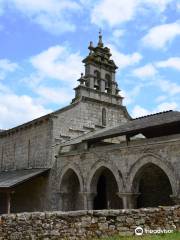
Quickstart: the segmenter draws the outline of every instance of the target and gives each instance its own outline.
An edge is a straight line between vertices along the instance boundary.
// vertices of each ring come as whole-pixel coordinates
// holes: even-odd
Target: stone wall
[[[135,227],[141,226],[144,230],[144,232],[148,230],[170,231],[180,231],[180,206],[176,206],[172,207],[147,208],[136,210],[110,210],[88,211],[60,212],[45,212],[23,213],[7,215],[2,215],[0,218],[0,240],[7,240],[34,239],[32,240],[41,239],[47,240],[50,239],[64,239],[68,240],[89,239],[98,238],[103,236],[118,235],[134,235]]]
[[[0,136],[0,170],[3,171],[20,169],[31,168],[43,168],[51,166],[51,130],[52,132],[51,121],[45,120],[41,122],[36,124],[29,124],[25,127],[18,127],[14,129],[9,130],[6,134],[2,132]]]
[[[56,154],[52,148],[54,146],[62,140],[66,140],[70,137],[76,137],[86,132],[103,128],[102,123],[102,108],[105,107],[107,112],[107,126],[111,126],[119,124],[119,122],[127,122],[127,117],[123,111],[124,107],[121,110],[120,106],[111,104],[103,103],[103,101],[95,102],[91,99],[91,101],[80,102],[66,107],[57,111],[52,114],[52,119],[45,119],[35,121],[32,123],[30,122],[1,133],[0,136],[0,171],[14,170],[18,169],[31,168],[51,167],[54,161],[54,155]]]
[[[84,98],[77,103],[73,104],[70,108],[63,111],[57,111],[56,116],[53,120],[53,135],[56,140],[61,139],[66,140],[70,137],[76,137],[81,135],[87,132],[104,128],[102,121],[102,109],[105,108],[106,110],[106,125],[107,127],[119,125],[121,123],[127,122],[128,118],[126,111],[125,113],[125,108],[119,105],[109,103],[88,98]]]

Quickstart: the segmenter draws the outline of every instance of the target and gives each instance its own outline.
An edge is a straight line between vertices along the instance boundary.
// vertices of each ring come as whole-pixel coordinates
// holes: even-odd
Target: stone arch
[[[118,186],[118,190],[119,192],[123,192],[123,185],[124,187],[123,183],[122,174],[120,170],[118,170],[117,166],[112,163],[111,164],[107,162],[103,161],[99,162],[97,162],[93,165],[87,178],[87,182],[86,186],[87,192],[91,192],[91,182],[94,175],[97,170],[101,168],[106,168],[110,170],[113,174],[116,180]]]
[[[117,209],[122,208],[122,200],[118,197],[117,193],[119,192],[119,183],[120,179],[118,171],[114,169],[113,170],[111,165],[110,167],[109,164],[100,163],[95,166],[94,167],[90,175],[87,190],[93,194],[92,204],[92,208],[95,209],[107,209],[105,208]]]
[[[109,81],[111,81],[111,78],[110,74],[106,73],[105,75],[105,79]]]
[[[133,166],[129,174],[129,184],[131,192],[141,192],[137,200],[137,207],[154,207],[160,205],[172,205],[173,203],[169,195],[176,194],[176,182],[175,177],[172,170],[159,158],[155,155],[151,154],[147,154],[149,155],[144,156],[137,161]]]
[[[94,74],[97,79],[100,79],[101,75],[100,70],[99,72],[96,68],[96,70],[94,70]]]
[[[107,74],[106,72],[105,77],[105,91],[106,89],[107,93],[110,93],[111,92],[112,84],[111,78],[110,74]]]
[[[138,159],[132,166],[129,171],[128,176],[129,176],[128,185],[131,188],[128,190],[132,191],[133,189],[133,181],[136,174],[140,168],[144,166],[144,165],[148,163],[152,163],[156,165],[162,169],[168,177],[171,184],[172,189],[173,193],[173,195],[177,196],[177,185],[175,175],[175,173],[171,165],[170,167],[169,164],[164,163],[164,161],[157,155],[150,153],[148,154],[147,154]]]
[[[101,75],[100,71],[96,70],[94,72],[94,88],[98,90],[100,89],[100,81]]]
[[[62,180],[64,176],[67,172],[67,171],[71,169],[77,176],[79,181],[80,187],[80,192],[83,192],[84,186],[83,188],[84,183],[83,185],[83,179],[80,169],[79,170],[78,166],[74,165],[68,165],[70,164],[66,165],[60,173],[58,178],[60,179],[58,180],[60,184],[59,185],[59,189],[62,183]]]
[[[82,198],[81,194],[83,190],[83,184],[82,179],[80,176],[80,175],[77,170],[72,167],[67,167],[63,172],[60,179],[60,192],[61,202],[60,206],[61,210],[65,211],[69,211],[78,210],[82,208],[82,202],[81,204]]]

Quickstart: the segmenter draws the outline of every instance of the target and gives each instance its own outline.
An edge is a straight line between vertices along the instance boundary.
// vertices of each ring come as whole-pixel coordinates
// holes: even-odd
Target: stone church
[[[54,112],[11,129],[0,132],[0,213],[58,210],[65,211],[87,209],[108,209],[131,208],[150,207],[162,205],[174,205],[180,203],[180,112],[174,111],[162,112],[134,119],[129,115],[126,108],[122,103],[123,99],[120,95],[115,75],[118,67],[111,58],[110,48],[104,47],[101,33],[96,47],[90,41],[89,50],[89,55],[83,60],[85,71],[78,80],[78,85],[75,89],[75,96],[70,105]]]

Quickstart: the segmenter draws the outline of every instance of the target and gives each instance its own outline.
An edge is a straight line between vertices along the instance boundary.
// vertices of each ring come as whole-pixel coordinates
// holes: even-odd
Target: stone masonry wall
[[[19,169],[30,168],[42,168],[49,167],[51,163],[51,153],[50,155],[51,147],[51,121],[45,121],[41,123],[33,125],[23,129],[17,129],[17,131],[13,131],[8,134],[4,136],[0,136],[0,170],[2,171]]]
[[[75,240],[84,239],[95,239],[103,236],[118,235],[134,235],[135,228],[141,226],[144,230],[180,231],[180,206],[176,206],[172,207],[147,208],[135,210],[136,209],[126,210],[104,210],[64,212],[45,212],[23,213],[7,215],[2,215],[0,218],[0,240],[14,240],[27,239],[38,240],[42,239],[46,240],[53,239]]]
[[[85,100],[81,100],[78,104],[74,105],[74,107],[67,110],[63,112],[56,113],[56,118],[54,118],[53,129],[53,133],[54,139],[61,140],[62,139],[67,141],[66,137],[76,137],[82,134],[90,131],[99,129],[103,128],[102,123],[102,109],[105,108],[106,110],[106,127],[115,126],[121,123],[127,122],[127,117],[120,106],[111,104],[107,104],[106,102],[101,101]]]

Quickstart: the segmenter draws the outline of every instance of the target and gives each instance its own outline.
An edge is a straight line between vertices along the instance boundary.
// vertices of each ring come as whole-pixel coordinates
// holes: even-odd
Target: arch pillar
[[[60,209],[63,211],[68,211],[72,209],[69,209],[69,205],[70,201],[71,193],[65,192],[61,192],[59,193],[60,197]],[[87,206],[86,193],[82,192],[79,192],[77,197],[78,199],[78,204],[76,203],[73,208],[75,208],[72,210],[88,210]]]
[[[93,208],[93,203],[94,199],[97,194],[98,193],[90,192],[82,192],[80,193],[83,203],[84,210],[92,210]]]
[[[122,199],[123,207],[123,209],[129,209],[136,208],[137,206],[137,197],[141,194],[139,193],[133,193],[127,192],[129,193],[117,193],[118,197]]]
[[[60,192],[59,196],[60,194],[60,201],[61,199],[60,203],[61,209],[63,211],[67,211],[69,206],[68,204],[68,200],[70,193],[63,192]]]

